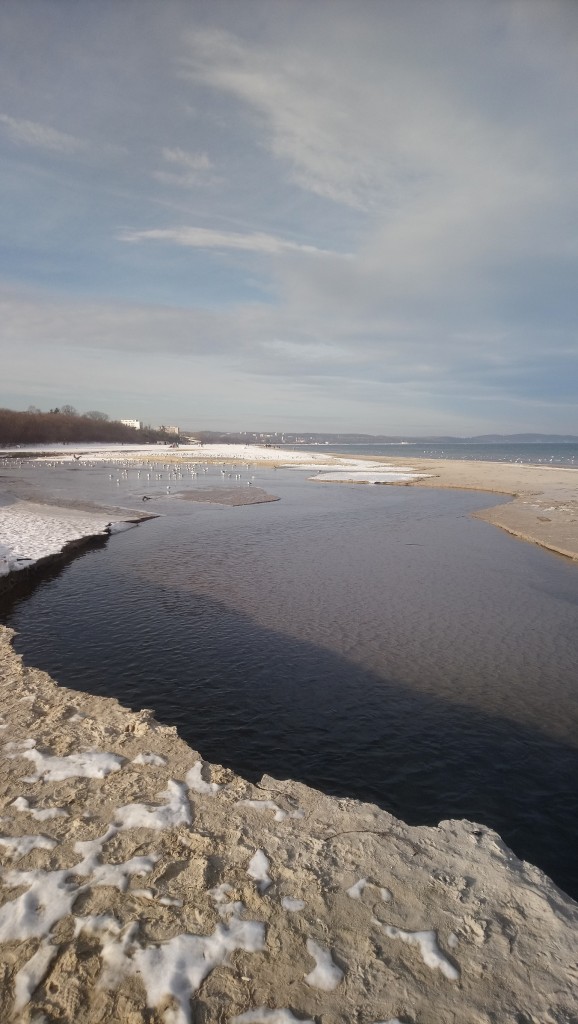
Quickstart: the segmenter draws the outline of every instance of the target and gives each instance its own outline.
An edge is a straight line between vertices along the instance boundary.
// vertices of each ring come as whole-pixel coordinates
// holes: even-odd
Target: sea
[[[447,818],[466,818],[495,829],[518,856],[539,866],[567,893],[578,899],[578,566],[566,559],[520,541],[472,515],[507,498],[464,491],[311,482],[305,470],[250,468],[238,462],[223,474],[220,467],[176,478],[169,464],[156,476],[132,465],[20,465],[2,469],[0,486],[62,501],[98,501],[141,510],[144,491],[157,518],[106,539],[2,599],[0,619],[17,630],[15,646],[28,663],[46,670],[65,686],[116,698],[131,708],[150,707],[209,761],[225,764],[246,777],[294,778],[329,793],[374,802],[412,825],[434,825]],[[247,487],[251,484],[281,499],[275,502],[235,507],[186,501],[179,494],[206,487]],[[561,460],[578,454],[538,445],[500,453],[499,461]],[[414,447],[402,446],[403,457],[410,463]]]
[[[571,468],[578,468],[578,442],[471,442],[467,441],[435,443],[405,442],[390,444],[368,443],[331,445],[321,444],[302,447],[309,451],[347,454],[353,457],[366,455],[390,457],[446,459],[469,460],[550,465]]]

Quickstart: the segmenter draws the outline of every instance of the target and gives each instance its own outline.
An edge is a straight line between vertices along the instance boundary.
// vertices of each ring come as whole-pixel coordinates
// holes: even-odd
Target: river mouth
[[[407,488],[314,486],[302,472],[260,470],[252,484],[282,500],[238,507],[198,503],[158,492],[145,508],[162,516],[112,538],[38,583],[32,593],[3,599],[3,621],[17,630],[15,649],[66,686],[116,698],[133,708],[150,707],[209,760],[225,764],[247,777],[293,777],[330,793],[373,801],[412,824],[433,824],[442,819],[466,817],[494,827],[517,854],[537,864],[571,895],[578,896],[575,856],[578,826],[576,726],[578,722],[576,609],[578,586],[576,567],[470,518],[472,511],[497,502],[496,496]],[[85,497],[137,508],[143,486],[132,469],[118,485],[105,468],[79,474]],[[218,469],[210,468],[198,486],[219,486]],[[62,497],[76,488],[62,470]]]

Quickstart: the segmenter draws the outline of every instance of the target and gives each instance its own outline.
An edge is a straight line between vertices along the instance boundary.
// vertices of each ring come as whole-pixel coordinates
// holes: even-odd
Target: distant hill
[[[234,443],[283,445],[316,444],[344,445],[399,444],[403,442],[414,443],[478,443],[482,444],[503,443],[578,443],[578,435],[534,433],[502,434],[488,434],[471,436],[431,435],[376,435],[356,433],[290,432],[260,432],[256,431],[234,432],[200,431],[193,436],[206,443]]]

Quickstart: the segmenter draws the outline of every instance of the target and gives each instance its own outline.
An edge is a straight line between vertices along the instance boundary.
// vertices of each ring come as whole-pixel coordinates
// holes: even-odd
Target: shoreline
[[[184,446],[176,450],[147,449],[141,446],[101,447],[90,451],[84,446],[68,446],[52,451],[44,451],[42,461],[53,460],[59,465],[82,457],[89,465],[107,461],[119,463],[165,463],[169,465],[231,465],[235,468],[246,466],[274,469],[294,469],[315,472],[311,482],[371,483],[378,485],[432,487],[477,491],[510,496],[512,500],[508,503],[473,513],[474,517],[484,520],[517,538],[573,560],[578,560],[578,469],[563,467],[471,460],[413,458],[406,450],[398,456],[387,456],[311,453],[293,449],[282,450],[230,444],[224,445]],[[21,454],[26,462],[35,455],[29,451],[12,452],[6,461],[10,463]],[[0,452],[0,462],[6,453]]]
[[[412,467],[420,474],[430,470],[429,477],[394,486],[407,486],[466,490],[507,495],[513,499],[509,503],[474,512],[473,516],[498,527],[516,538],[536,545],[572,560],[578,560],[578,470],[569,468],[468,460],[422,459],[410,459]],[[395,466],[408,464],[406,458],[388,457],[388,464]],[[365,461],[378,463],[384,460],[378,456],[364,456]]]
[[[282,1024],[304,1019],[326,1024],[404,1020],[413,1024],[452,1024],[453,1020],[530,1019],[569,1021],[575,1009],[573,969],[578,906],[535,867],[519,860],[490,828],[465,821],[445,821],[434,827],[410,827],[374,805],[325,795],[300,784],[265,776],[256,786],[218,765],[209,765],[169,727],[159,725],[149,711],[131,712],[114,700],[67,689],[36,668],[26,667],[11,646],[12,631],[0,626],[0,674],[2,754],[0,940],[4,963],[0,1003],[1,1020],[32,1024],[47,1017],[92,1024],[104,1019],[136,1024],[189,1024],[190,1020]]]
[[[558,1024],[573,1019],[578,905],[537,868],[518,859],[492,829],[466,821],[443,821],[436,827],[411,827],[374,805],[325,795],[299,783],[264,776],[255,786],[227,769],[207,763],[168,726],[159,725],[150,711],[131,712],[114,700],[65,688],[39,669],[25,666],[11,645],[12,631],[0,625],[0,878],[1,1020],[21,1024],[60,1019],[89,1024],[108,1019],[130,1024],[190,1024],[191,1020],[229,1024],[351,1023],[453,1024],[454,1020],[538,1019]],[[471,486],[480,464],[414,461],[411,468],[432,470],[431,476],[391,485],[459,488],[506,494],[518,479],[531,487],[512,502],[474,515],[485,518],[520,501],[534,518],[545,502],[557,501],[560,513],[573,500],[558,476],[503,476],[514,466],[488,463],[482,487]],[[126,523],[129,510],[92,508],[95,532],[0,579],[14,585],[70,558],[78,548],[107,542],[103,519]],[[366,459],[402,470],[407,460]],[[71,505],[44,505],[57,517]],[[134,512],[137,523],[152,516]],[[88,506],[71,511],[85,516]]]

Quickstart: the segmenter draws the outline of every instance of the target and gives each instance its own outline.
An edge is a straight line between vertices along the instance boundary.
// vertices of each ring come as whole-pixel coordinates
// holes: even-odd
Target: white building
[[[139,429],[139,430],[143,428],[143,423],[135,419],[120,419],[121,424],[122,424],[135,429]]]

